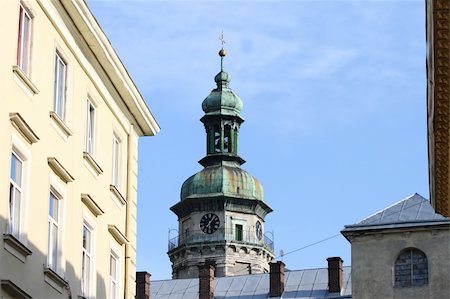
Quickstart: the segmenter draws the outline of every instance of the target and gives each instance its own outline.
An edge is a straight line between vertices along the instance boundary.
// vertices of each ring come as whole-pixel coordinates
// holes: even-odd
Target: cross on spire
[[[223,30],[220,36],[219,37],[219,41],[220,39],[222,46],[222,50],[225,43],[224,35]]]

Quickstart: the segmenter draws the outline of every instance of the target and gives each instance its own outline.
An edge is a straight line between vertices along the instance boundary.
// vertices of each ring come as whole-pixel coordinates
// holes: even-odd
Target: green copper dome
[[[231,79],[228,73],[221,71],[215,77],[215,82],[217,83],[217,87],[210,93],[202,103],[202,108],[206,115],[220,114],[225,115],[239,115],[241,110],[242,110],[243,104],[242,100],[229,88],[229,83]]]
[[[221,71],[216,75],[214,79],[217,85],[202,103],[202,108],[205,114],[201,119],[205,126],[207,138],[207,155],[198,162],[204,167],[204,169],[190,177],[183,183],[181,190],[181,202],[188,199],[206,199],[224,197],[238,199],[242,199],[241,204],[247,201],[263,201],[264,196],[263,189],[259,181],[239,166],[245,162],[238,154],[238,135],[240,126],[244,121],[240,114],[243,104],[242,100],[229,88],[230,76],[223,68],[223,59],[227,53],[222,49],[219,53],[221,60]]]
[[[223,161],[222,163],[209,166],[187,179],[183,184],[181,190],[181,199],[182,201],[188,198],[202,198],[220,196],[231,197],[255,200],[263,200],[264,196],[263,188],[259,181],[247,172],[240,168],[236,162]]]

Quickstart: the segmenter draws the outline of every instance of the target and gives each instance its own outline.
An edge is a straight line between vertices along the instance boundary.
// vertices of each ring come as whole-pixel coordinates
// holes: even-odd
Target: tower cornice
[[[264,219],[267,214],[273,211],[265,202],[259,200],[225,196],[222,194],[219,193],[215,194],[211,194],[203,196],[198,196],[186,198],[185,200],[179,202],[169,209],[176,214],[180,220],[185,217],[194,212],[212,211],[228,211],[246,214],[256,214],[259,218]]]

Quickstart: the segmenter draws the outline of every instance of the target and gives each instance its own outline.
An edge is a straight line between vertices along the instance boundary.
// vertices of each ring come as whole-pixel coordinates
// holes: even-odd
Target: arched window
[[[424,252],[416,248],[407,248],[400,253],[395,262],[395,267],[394,271],[395,275],[395,286],[402,287],[428,285],[428,265],[427,258]]]
[[[232,151],[231,148],[231,126],[229,125],[225,125],[224,130],[224,152],[228,152],[227,153]]]
[[[220,127],[218,125],[214,125],[214,145],[215,153],[220,153],[221,151],[221,136]]]

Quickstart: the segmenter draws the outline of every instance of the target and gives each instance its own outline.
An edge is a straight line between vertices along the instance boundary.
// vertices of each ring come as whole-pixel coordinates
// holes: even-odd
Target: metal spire
[[[223,63],[223,59],[227,54],[227,53],[224,49],[225,40],[224,37],[223,30],[220,36],[219,37],[220,42],[221,40],[222,47],[220,51],[219,50],[219,55],[221,58],[221,71],[224,71]]]

